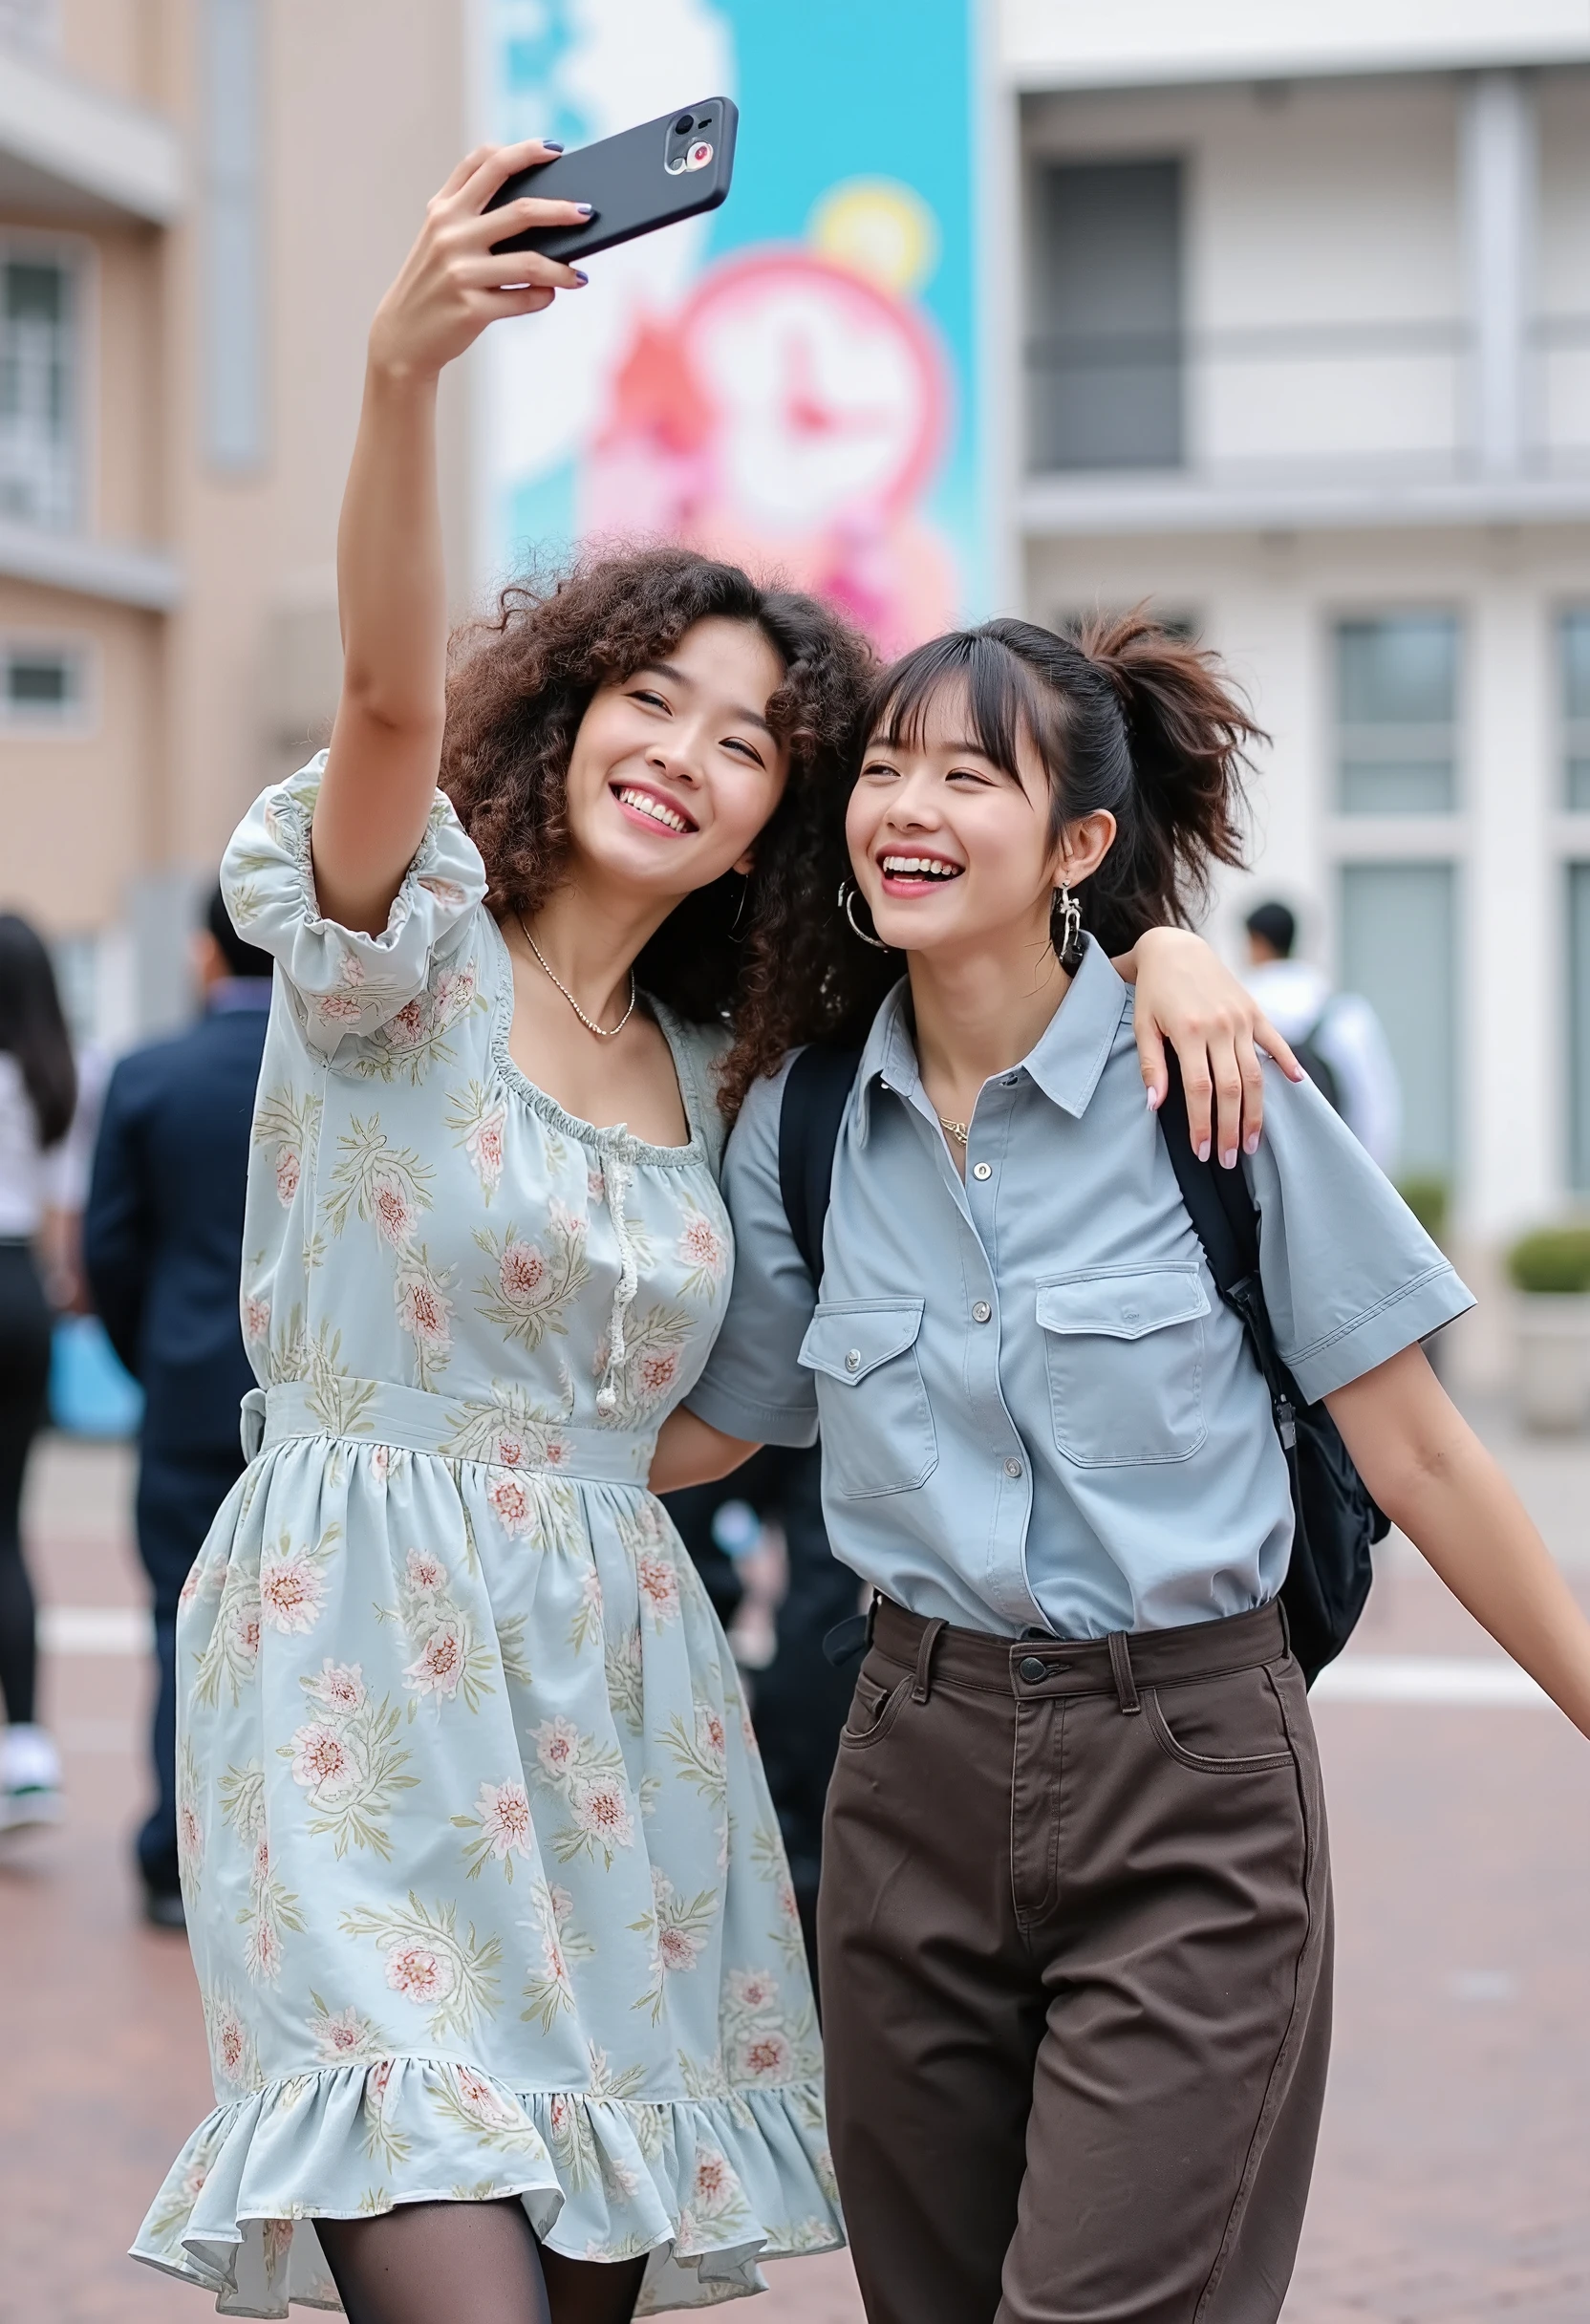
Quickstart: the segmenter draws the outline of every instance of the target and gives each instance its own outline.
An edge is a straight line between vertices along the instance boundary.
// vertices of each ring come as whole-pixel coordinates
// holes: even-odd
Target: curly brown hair
[[[851,949],[837,966],[827,928],[847,866],[843,817],[860,739],[859,715],[876,667],[869,645],[836,614],[807,595],[758,586],[742,570],[680,548],[658,548],[584,558],[545,583],[520,582],[503,591],[495,614],[462,631],[454,645],[440,780],[486,865],[489,909],[531,915],[563,880],[568,854],[567,775],[578,726],[595,692],[669,655],[689,628],[709,617],[754,624],[781,656],[785,676],[767,705],[768,723],[789,751],[789,777],[778,807],[759,839],[748,881],[732,872],[684,898],[644,948],[635,965],[641,987],[695,1022],[731,1022],[735,1038],[720,1075],[720,1099],[731,1117],[756,1077],[775,1070],[786,1048],[846,1026],[870,1001],[873,981]]]

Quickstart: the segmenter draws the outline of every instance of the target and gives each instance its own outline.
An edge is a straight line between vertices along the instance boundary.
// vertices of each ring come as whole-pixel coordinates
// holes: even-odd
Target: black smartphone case
[[[526,195],[592,204],[594,215],[581,226],[528,230],[492,247],[497,251],[533,250],[568,264],[721,204],[730,189],[738,118],[734,101],[720,96],[680,108],[617,135],[526,170],[507,180],[486,206],[488,211]],[[695,169],[677,166],[699,140],[713,146],[711,161]],[[692,130],[679,133],[675,125],[689,114]]]

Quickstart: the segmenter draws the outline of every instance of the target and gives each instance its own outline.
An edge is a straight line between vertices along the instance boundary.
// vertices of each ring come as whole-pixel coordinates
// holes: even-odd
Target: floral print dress
[[[561,2253],[611,2262],[650,2253],[638,2313],[710,2303],[762,2287],[758,2260],[841,2241],[822,2114],[818,2040],[792,1888],[730,1656],[697,1575],[645,1480],[658,1425],[698,1375],[721,1317],[732,1246],[718,1185],[711,1036],[655,1012],[674,1052],[692,1138],[665,1149],[566,1116],[508,1058],[513,981],[478,854],[441,797],[379,938],[347,932],[318,915],[309,845],[321,760],[258,801],[229,848],[223,879],[233,918],[279,965],[255,1114],[242,1311],[258,1387],[245,1404],[247,1470],[218,1516],[183,1595],[178,1775],[185,1899],[219,2102],[174,2164],[139,2235],[136,2255],[215,2292],[222,2313],[263,2316],[339,2304],[312,2224],[423,2200],[520,2197],[537,2234]]]

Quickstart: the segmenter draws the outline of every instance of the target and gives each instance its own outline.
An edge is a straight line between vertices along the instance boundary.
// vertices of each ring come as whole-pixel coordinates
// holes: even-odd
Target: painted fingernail
[[[573,205],[581,217],[588,219],[593,215],[593,205],[583,203]]]
[[[580,286],[589,285],[589,275],[579,269],[570,269]]]
[[[1161,1094],[1156,1087],[1150,1087],[1147,1092],[1147,1102],[1148,1109],[1151,1112],[1157,1111],[1161,1104]]]
[[[1247,1132],[1243,1144],[1245,1153],[1251,1156],[1257,1152],[1259,1143],[1259,1133],[1257,1130]]]
[[[1237,1158],[1237,1149],[1234,1147],[1230,1149],[1222,1151],[1220,1158],[1222,1167],[1228,1170],[1235,1168]]]
[[[1197,1158],[1200,1163],[1207,1163],[1211,1153],[1211,1142],[1207,1138],[1197,1147]]]
[[[563,140],[542,140],[543,150],[555,154],[561,154],[566,149]]]

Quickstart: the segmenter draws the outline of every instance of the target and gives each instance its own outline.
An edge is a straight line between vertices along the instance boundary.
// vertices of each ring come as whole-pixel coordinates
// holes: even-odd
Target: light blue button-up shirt
[[[1186,1625],[1245,1612],[1277,1595],[1293,1537],[1288,1477],[1263,1385],[1238,1319],[1218,1300],[1139,1075],[1129,990],[1092,942],[1068,994],[1030,1055],[979,1091],[961,1182],[920,1081],[904,982],[875,1019],[841,1129],[818,1287],[790,1235],[779,1190],[778,1127],[784,1074],[753,1087],[728,1146],[724,1185],[736,1230],[736,1267],[726,1321],[689,1406],[714,1426],[741,1438],[803,1446],[823,1433],[825,1514],[837,1555],[911,1611],[1009,1636],[1036,1626],[1068,1638]],[[1264,1140],[1246,1169],[1260,1214],[1260,1271],[1278,1348],[1309,1401],[1346,1384],[1472,1305],[1463,1283],[1317,1089],[1266,1069]]]

